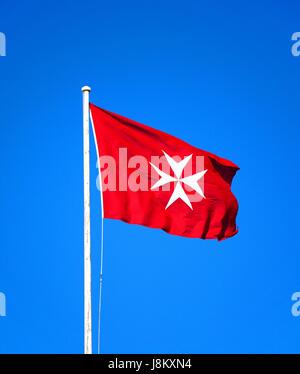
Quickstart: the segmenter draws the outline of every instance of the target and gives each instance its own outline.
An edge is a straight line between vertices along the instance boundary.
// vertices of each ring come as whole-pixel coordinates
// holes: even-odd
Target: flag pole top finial
[[[88,86],[84,86],[81,88],[82,92],[88,91],[89,93],[91,90],[92,89]]]

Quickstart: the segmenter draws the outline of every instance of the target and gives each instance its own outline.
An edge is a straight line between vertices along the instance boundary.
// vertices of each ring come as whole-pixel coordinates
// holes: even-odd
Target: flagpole
[[[91,288],[91,255],[90,251],[91,247],[90,230],[90,157],[89,134],[89,96],[91,89],[87,86],[82,87],[83,103],[83,141],[84,163],[84,354],[92,354],[92,321]]]

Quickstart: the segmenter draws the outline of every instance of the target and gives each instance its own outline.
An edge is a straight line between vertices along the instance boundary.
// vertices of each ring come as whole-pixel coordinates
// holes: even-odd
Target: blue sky
[[[278,1],[157,1],[62,1],[58,3],[33,1],[1,2],[0,29],[7,37],[7,57],[0,57],[1,201],[0,291],[7,295],[7,317],[0,317],[0,353],[81,353],[83,348],[83,177],[81,103],[81,86],[87,84],[92,87],[91,101],[98,105],[175,135],[198,147],[232,160],[241,167],[233,183],[233,190],[239,201],[239,235],[223,242],[194,240],[172,236],[160,231],[109,220],[105,221],[105,243],[102,348],[103,353],[154,353],[299,352],[300,319],[291,315],[291,294],[300,290],[298,225],[299,207],[299,95],[300,59],[291,55],[291,35],[300,29],[299,19],[300,5],[291,0],[286,3]],[[96,186],[96,152],[92,146],[91,163],[92,249],[93,253],[94,345],[96,340],[101,201]]]

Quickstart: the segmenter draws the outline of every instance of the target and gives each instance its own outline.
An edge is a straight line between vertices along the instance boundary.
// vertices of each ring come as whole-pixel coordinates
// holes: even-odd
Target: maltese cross
[[[187,195],[182,186],[183,183],[191,188],[204,198],[205,198],[204,194],[198,182],[204,175],[207,171],[207,169],[194,174],[187,177],[182,177],[183,171],[186,166],[192,157],[194,155],[192,154],[186,157],[182,161],[177,162],[165,152],[163,152],[169,165],[173,171],[175,176],[174,177],[167,174],[150,162],[150,164],[158,174],[161,178],[151,187],[151,190],[158,188],[166,184],[174,182],[175,186],[174,190],[165,208],[166,209],[173,204],[176,200],[180,199],[193,210],[192,205]]]

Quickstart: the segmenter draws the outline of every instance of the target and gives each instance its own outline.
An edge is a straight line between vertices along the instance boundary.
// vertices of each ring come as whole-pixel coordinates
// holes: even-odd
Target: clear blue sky
[[[300,4],[295,1],[173,1],[51,1],[1,2],[0,29],[7,36],[7,57],[0,57],[1,197],[0,291],[7,296],[7,316],[0,319],[0,352],[83,352],[83,190],[81,100],[81,85],[88,84],[93,88],[91,99],[95,104],[173,134],[199,147],[231,160],[241,167],[233,183],[233,190],[240,203],[238,222],[240,232],[234,238],[221,242],[175,237],[160,231],[109,220],[105,221],[105,254],[102,347],[104,353],[300,352],[300,320],[291,315],[291,293],[300,290],[299,265],[299,99],[300,59],[291,55],[291,34],[300,30]],[[96,185],[96,153],[92,146],[91,165],[93,280],[94,307],[97,303],[98,288],[100,220],[100,200]],[[96,328],[97,312],[95,307],[93,322]]]

